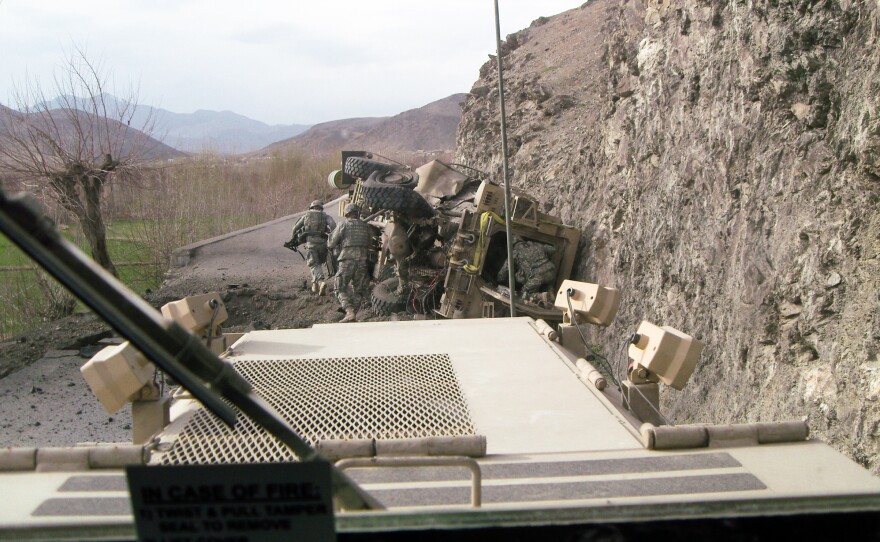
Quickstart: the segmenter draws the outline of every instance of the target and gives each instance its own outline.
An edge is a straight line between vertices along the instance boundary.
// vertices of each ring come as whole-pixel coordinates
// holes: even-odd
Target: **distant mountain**
[[[455,146],[457,128],[462,115],[461,106],[467,94],[455,94],[448,97],[391,117],[354,118],[326,122],[310,127],[306,125],[268,125],[229,111],[221,112],[202,110],[186,114],[176,113],[150,106],[136,105],[131,121],[131,126],[144,127],[150,119],[153,124],[152,136],[162,142],[181,151],[193,153],[207,151],[223,154],[239,154],[251,152],[269,153],[290,148],[301,149],[311,153],[330,154],[345,148],[353,149],[358,148],[387,153],[426,151],[453,151]],[[76,103],[82,99],[63,95],[47,105],[53,107]],[[111,96],[106,96],[106,101],[120,109],[124,104]]]
[[[307,130],[309,125],[269,125],[229,111],[220,111],[199,110],[190,114],[175,113],[162,109],[152,108],[156,128],[155,132],[163,142],[183,151],[190,152],[212,151],[223,154],[232,154],[245,153],[260,149],[274,142],[290,138]]]
[[[268,153],[291,148],[300,148],[314,153],[331,154],[343,149],[363,149],[381,153],[393,153],[424,151],[451,151],[455,149],[457,128],[462,115],[461,105],[465,100],[467,94],[457,94],[390,117],[358,118],[333,121],[315,125],[303,133],[290,139],[269,145],[260,153]]]
[[[136,155],[149,160],[161,160],[182,157],[186,154],[165,144],[132,126],[133,122],[126,125],[111,119],[106,119],[106,125],[98,129],[93,118],[75,109],[75,115],[67,114],[62,109],[56,108],[48,111],[48,115],[44,113],[31,113],[27,123],[37,127],[44,126],[46,132],[60,139],[62,147],[78,148],[79,145],[95,145],[95,153],[100,145],[94,140],[80,140],[74,135],[82,132],[89,133],[100,133],[117,142],[114,146],[117,157]],[[0,145],[5,144],[3,139],[11,136],[7,128],[15,124],[10,115],[17,114],[14,110],[0,104]],[[47,147],[40,152],[52,154]]]
[[[229,111],[221,111],[199,110],[193,113],[176,113],[160,108],[143,105],[136,105],[131,124],[142,128],[151,119],[153,126],[153,137],[181,151],[192,153],[207,151],[223,154],[232,154],[245,153],[260,149],[274,142],[290,138],[307,130],[310,125],[269,125]],[[84,99],[71,96],[60,96],[47,104],[50,108],[63,107],[69,104],[76,104]],[[104,98],[108,104],[116,104],[117,110],[125,104],[109,94]]]
[[[456,94],[443,99],[433,102],[422,107],[400,113],[377,125],[353,142],[363,148],[389,152],[408,151],[455,150],[457,129],[462,116],[462,104],[466,98],[467,94]]]
[[[295,137],[274,143],[266,147],[262,152],[269,152],[294,147],[318,154],[333,152],[347,146],[350,141],[359,139],[376,126],[388,121],[389,117],[369,117],[367,118],[354,118],[331,121],[315,125],[302,134]]]

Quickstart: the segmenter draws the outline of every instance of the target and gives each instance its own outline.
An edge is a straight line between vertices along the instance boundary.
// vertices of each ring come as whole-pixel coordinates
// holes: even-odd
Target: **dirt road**
[[[304,213],[297,213],[264,224],[176,249],[172,261],[179,265],[170,269],[163,290],[175,290],[193,283],[198,286],[237,285],[247,284],[252,287],[284,290],[287,285],[301,286],[300,282],[309,278],[308,269],[299,255],[283,247],[283,243],[290,239],[292,229],[296,221]],[[338,222],[338,200],[325,204],[325,211]]]
[[[332,322],[341,318],[333,295],[319,297],[308,291],[309,271],[301,257],[281,245],[290,238],[292,227],[302,213],[179,249],[176,254],[183,265],[171,269],[162,288],[147,299],[155,306],[190,295],[214,291],[221,292],[230,318],[223,326],[225,331],[246,331],[251,329],[308,327],[317,322]],[[97,347],[79,349],[78,340],[85,335],[93,338],[96,330],[109,329],[92,315],[79,315],[54,323],[50,329],[24,337],[18,342],[0,345],[0,355],[11,368],[26,365],[0,380],[0,446],[68,446],[83,442],[124,442],[130,439],[130,405],[113,414],[106,413],[93,396],[78,370]],[[32,363],[16,359],[35,351],[43,357]],[[336,204],[327,204],[327,211],[335,217]],[[362,318],[370,318],[369,313],[362,313]]]

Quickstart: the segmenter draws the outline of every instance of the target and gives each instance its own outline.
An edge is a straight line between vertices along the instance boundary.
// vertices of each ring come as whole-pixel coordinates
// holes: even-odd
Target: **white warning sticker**
[[[295,540],[336,541],[329,465],[321,462],[310,463],[283,463],[228,465],[152,466],[132,466],[127,469],[128,484],[140,542],[270,542]]]

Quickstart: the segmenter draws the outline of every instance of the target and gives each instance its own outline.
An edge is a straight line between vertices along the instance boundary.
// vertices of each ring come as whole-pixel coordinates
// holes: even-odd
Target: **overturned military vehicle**
[[[371,300],[374,311],[382,315],[404,310],[412,314],[434,313],[451,318],[493,317],[509,314],[510,288],[507,284],[507,240],[504,216],[504,194],[501,186],[487,179],[484,173],[469,167],[434,160],[414,170],[402,165],[379,161],[365,151],[344,151],[342,155],[342,169],[331,173],[328,180],[331,187],[348,190],[348,202],[356,202],[364,211],[364,218],[380,232],[374,251],[373,276],[377,283],[372,292]],[[538,201],[514,189],[511,204],[511,227],[514,237],[515,296],[516,312],[536,318],[559,320],[562,314],[552,303],[556,290],[570,275],[578,246],[579,232],[554,216],[540,212]]]
[[[529,317],[316,325],[311,328],[224,333],[220,327],[227,315],[218,292],[167,303],[159,313],[75,248],[27,198],[7,198],[0,189],[0,230],[130,341],[101,350],[81,370],[108,414],[131,402],[133,442],[0,449],[0,484],[7,498],[0,510],[0,540],[154,540],[158,541],[329,540],[483,540],[489,538],[590,540],[660,538],[735,540],[830,538],[855,525],[872,540],[879,531],[880,480],[810,435],[806,420],[725,424],[676,424],[660,402],[660,384],[679,391],[686,385],[702,352],[702,341],[676,329],[644,321],[623,343],[626,353],[599,366],[591,362],[581,325],[608,326],[615,318],[620,295],[611,288],[568,280],[560,286],[554,302],[563,314],[558,327]]]

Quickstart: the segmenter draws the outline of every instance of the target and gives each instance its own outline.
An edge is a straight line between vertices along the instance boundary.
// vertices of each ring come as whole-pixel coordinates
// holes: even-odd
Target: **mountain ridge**
[[[294,136],[308,129],[311,125],[295,124],[287,125],[281,124],[271,125],[228,110],[218,111],[199,109],[192,113],[178,113],[154,106],[128,102],[105,92],[102,100],[112,112],[133,108],[129,113],[133,124],[143,127],[149,126],[153,137],[163,143],[183,152],[192,154],[204,152],[223,154],[240,154],[257,150],[276,141]],[[41,104],[37,107],[51,109],[75,106],[88,111],[91,107],[85,98],[68,95],[63,95]]]
[[[136,155],[149,160],[162,160],[183,157],[186,153],[164,143],[152,135],[137,128],[138,124],[131,121],[124,123],[112,118],[100,119],[99,124],[107,123],[103,132],[107,136],[118,140],[115,146],[116,152],[123,156]],[[44,123],[53,128],[45,130],[59,137],[66,132],[73,133],[79,132],[80,128],[72,128],[77,124],[85,126],[95,122],[95,117],[77,110],[64,112],[60,109],[50,109],[24,114],[24,118],[35,117],[37,125]],[[20,112],[0,104],[0,139],[12,136],[9,128],[13,127]],[[27,138],[27,133],[19,133],[18,136]],[[86,144],[91,143],[93,139],[86,139]],[[14,134],[17,128],[12,128]]]
[[[294,124],[288,125],[280,124],[270,125],[228,110],[218,111],[199,109],[192,113],[175,113],[162,109],[154,109],[158,131],[167,130],[163,140],[181,150],[194,153],[206,151],[212,151],[224,154],[240,154],[258,150],[276,141],[294,136],[308,129],[310,125]]]
[[[191,113],[175,113],[158,107],[135,104],[131,119],[132,124],[139,126],[152,126],[152,136],[161,142],[185,153],[211,152],[221,154],[273,153],[294,147],[312,153],[329,154],[347,147],[369,148],[380,152],[395,153],[421,151],[451,152],[455,145],[455,135],[461,116],[461,106],[467,95],[458,93],[388,117],[357,117],[333,120],[313,125],[269,125],[229,110],[218,111],[199,109]],[[53,108],[77,103],[82,99],[71,96],[60,96],[42,106]],[[106,101],[117,109],[127,105],[109,94]]]
[[[301,134],[273,144],[260,151],[268,153],[294,148],[321,154],[330,154],[346,148],[371,150],[378,153],[394,154],[428,152],[451,153],[455,147],[455,136],[461,117],[461,105],[468,95],[459,93],[429,103],[421,107],[411,109],[389,117],[371,117],[344,119],[317,124]]]

